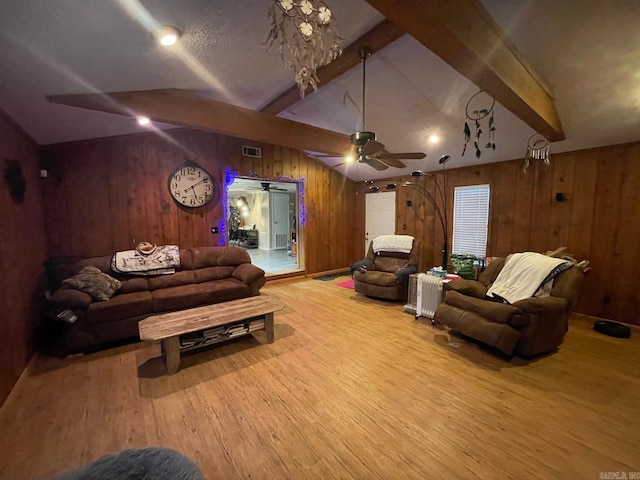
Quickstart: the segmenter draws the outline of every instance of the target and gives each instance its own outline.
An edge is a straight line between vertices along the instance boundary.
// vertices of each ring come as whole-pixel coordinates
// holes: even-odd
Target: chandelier
[[[273,3],[267,12],[267,16],[270,20],[271,28],[268,36],[264,43],[268,50],[274,43],[279,42],[281,58],[286,68],[295,71],[295,80],[300,90],[300,94],[303,99],[306,91],[310,85],[316,92],[319,81],[316,72],[317,68],[330,62],[342,54],[342,50],[339,45],[339,37],[335,27],[333,13],[321,0],[273,0]]]

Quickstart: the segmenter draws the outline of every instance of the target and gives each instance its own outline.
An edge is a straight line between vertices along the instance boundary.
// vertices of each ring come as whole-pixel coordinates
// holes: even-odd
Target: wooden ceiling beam
[[[156,90],[93,94],[57,95],[47,96],[48,100],[53,103],[134,117],[141,115],[147,116],[153,121],[185,126],[212,131],[223,134],[303,150],[310,150],[329,154],[344,155],[352,149],[349,136],[274,116],[269,114],[231,105],[177,89],[161,89]]]
[[[352,68],[358,65],[361,61],[359,50],[364,47],[369,47],[375,53],[391,43],[400,37],[405,33],[395,26],[397,25],[386,19],[364,34],[344,49],[342,55],[328,64],[317,69],[316,73],[320,81],[318,85],[319,89],[326,85],[331,81]],[[298,102],[301,98],[298,86],[294,85],[283,93],[274,99],[261,109],[262,112],[269,113],[276,115]]]
[[[401,2],[394,0],[368,0],[366,1],[405,32],[411,35],[417,40],[481,89],[488,90],[497,101],[535,130],[553,141],[563,140],[565,136],[551,95],[533,71],[525,62],[501,29],[489,14],[479,0],[459,0],[455,2],[438,0],[409,0]]]

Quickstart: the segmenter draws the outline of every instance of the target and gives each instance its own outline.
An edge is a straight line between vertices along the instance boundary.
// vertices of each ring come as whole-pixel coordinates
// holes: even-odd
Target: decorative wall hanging
[[[23,203],[25,196],[26,186],[26,182],[21,165],[16,159],[5,159],[5,166],[3,170],[3,177],[5,183],[9,189],[9,192],[13,200],[17,203]]]
[[[295,71],[295,80],[300,90],[300,94],[303,99],[309,84],[316,92],[319,80],[316,74],[317,68],[330,62],[342,54],[342,50],[339,45],[339,36],[335,27],[333,13],[322,0],[273,0],[273,4],[267,12],[267,16],[270,20],[271,29],[267,38],[264,43],[268,49],[278,40],[280,45],[280,54],[286,68]]]
[[[524,161],[524,172],[526,172],[531,160],[542,160],[546,166],[550,165],[549,148],[549,141],[542,134],[536,133],[528,138],[527,146],[527,150]]]
[[[470,141],[472,133],[469,125],[469,121],[473,122],[475,127],[474,138],[474,145],[476,158],[480,159],[481,153],[482,135],[483,131],[481,123],[484,119],[488,117],[486,129],[487,139],[484,148],[495,150],[496,146],[494,138],[495,129],[494,114],[495,99],[485,90],[481,90],[470,97],[465,108],[465,118],[464,131],[465,143],[462,153],[462,157],[465,154],[468,142]]]

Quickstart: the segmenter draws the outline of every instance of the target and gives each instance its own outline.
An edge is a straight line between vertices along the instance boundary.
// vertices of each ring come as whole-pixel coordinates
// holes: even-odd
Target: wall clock
[[[169,191],[174,200],[179,204],[185,207],[194,208],[203,206],[215,198],[218,199],[220,188],[210,174],[203,168],[193,161],[188,161],[177,168],[169,175],[168,184]]]

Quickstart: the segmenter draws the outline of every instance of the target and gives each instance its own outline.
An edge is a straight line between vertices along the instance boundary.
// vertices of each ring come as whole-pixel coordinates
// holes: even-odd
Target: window
[[[489,210],[490,185],[474,185],[470,186],[455,187],[454,194],[453,237],[452,254],[472,254],[478,257],[486,257],[486,252]]]

